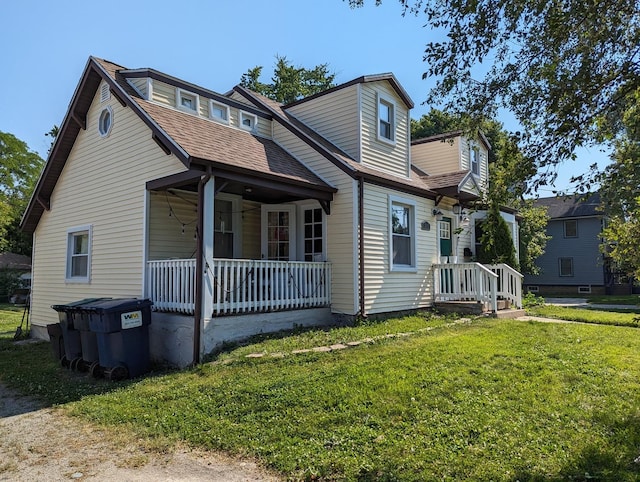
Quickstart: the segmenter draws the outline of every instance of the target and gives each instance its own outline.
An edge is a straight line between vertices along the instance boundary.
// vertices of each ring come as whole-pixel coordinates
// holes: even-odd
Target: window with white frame
[[[113,121],[113,113],[111,107],[107,105],[101,112],[98,122],[98,129],[100,137],[105,137],[109,135],[112,127]]]
[[[90,278],[92,226],[84,226],[72,228],[67,231],[67,249],[66,272],[66,281],[71,282],[88,283]]]
[[[577,226],[577,220],[565,220],[563,224],[563,230],[565,239],[566,238],[576,238],[578,237]]]
[[[389,197],[389,207],[391,248],[390,250],[391,256],[390,265],[393,270],[412,269],[416,267],[415,254],[415,204],[411,201],[393,197]]]
[[[178,88],[176,90],[176,97],[177,107],[182,110],[188,112],[196,114],[199,112],[199,97],[197,94]]]
[[[229,123],[229,108],[227,105],[210,100],[209,105],[210,118],[225,123]]]
[[[304,261],[322,261],[324,257],[323,255],[324,247],[324,232],[323,212],[321,208],[307,208],[303,209],[303,217]]]
[[[569,257],[560,257],[559,260],[559,276],[564,277],[570,277],[574,276],[573,262],[573,258]]]
[[[250,131],[254,131],[257,125],[257,116],[246,112],[240,112],[240,127]]]
[[[480,175],[480,164],[481,160],[480,151],[478,146],[472,144],[470,148],[470,161],[471,169],[472,173],[476,175]]]
[[[386,142],[395,143],[395,105],[391,98],[378,93],[378,129],[377,136],[379,140]]]

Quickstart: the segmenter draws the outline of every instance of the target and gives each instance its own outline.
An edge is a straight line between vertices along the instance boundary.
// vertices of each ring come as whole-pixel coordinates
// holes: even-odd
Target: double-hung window
[[[573,258],[569,257],[560,257],[559,260],[559,276],[564,277],[570,277],[574,276]]]
[[[90,225],[72,228],[67,231],[67,249],[66,272],[66,282],[88,283],[90,279],[91,251],[92,227]]]
[[[378,94],[378,123],[377,136],[379,140],[389,143],[395,143],[395,104],[391,99],[381,94]]]
[[[390,265],[392,270],[414,270],[416,265],[415,244],[415,204],[411,201],[390,196],[389,201],[389,207],[390,237],[391,241],[390,252]]]
[[[478,147],[473,144],[470,149],[470,160],[471,170],[473,174],[479,176],[480,174],[480,151]]]
[[[577,224],[577,220],[565,220],[563,223],[564,238],[576,238],[578,237]]]

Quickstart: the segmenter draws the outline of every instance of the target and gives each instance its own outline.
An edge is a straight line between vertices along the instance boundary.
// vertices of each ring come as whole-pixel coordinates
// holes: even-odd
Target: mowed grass
[[[15,332],[15,318],[6,323],[7,312],[0,313],[0,380],[46,401],[65,405],[71,413],[113,429],[147,439],[151,445],[178,442],[255,458],[293,480],[451,480],[542,481],[579,480],[630,481],[640,479],[640,466],[633,461],[640,455],[640,341],[637,328],[487,320],[451,325],[451,319],[423,316],[401,318],[375,324],[327,331],[319,330],[271,338],[234,349],[195,369],[169,373],[156,373],[144,379],[113,383],[78,375],[57,367],[48,344],[16,345],[7,338]],[[325,353],[290,354],[294,349],[366,338],[377,340],[353,348]],[[386,338],[383,334],[412,332],[405,336]],[[265,353],[264,358],[246,358],[248,353]]]
[[[640,322],[640,311],[631,309],[611,310],[606,311],[587,308],[577,308],[549,305],[544,305],[527,308],[527,314],[534,316],[589,323],[624,326],[638,326]]]

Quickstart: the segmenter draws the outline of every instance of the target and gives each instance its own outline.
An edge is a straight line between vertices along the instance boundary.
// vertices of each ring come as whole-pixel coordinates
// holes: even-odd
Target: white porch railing
[[[493,311],[497,311],[497,281],[498,275],[479,263],[461,263],[457,264],[434,264],[434,283],[435,301],[478,301]]]
[[[434,271],[435,301],[479,301],[492,311],[496,312],[498,298],[507,300],[509,304],[518,308],[522,308],[522,275],[506,264],[490,265],[483,265],[479,263],[458,263],[454,264],[433,264]]]
[[[329,306],[331,301],[331,264],[324,262],[296,262],[226,259],[214,259],[212,266],[208,266],[209,274],[214,281],[213,290],[213,315],[224,315]],[[165,260],[148,262],[148,271],[147,296],[154,301],[154,310],[193,314],[195,309],[195,259],[188,260]]]
[[[507,264],[499,264],[495,265],[487,265],[485,266],[498,275],[498,280],[497,293],[498,297],[507,300],[509,304],[519,309],[522,309],[522,283],[523,275]]]

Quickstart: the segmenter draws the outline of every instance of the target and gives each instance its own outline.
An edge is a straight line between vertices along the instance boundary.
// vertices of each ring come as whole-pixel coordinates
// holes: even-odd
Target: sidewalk
[[[588,303],[586,298],[545,298],[545,303],[548,304],[560,306],[580,308],[593,309],[600,309],[604,310],[611,309],[619,309],[640,310],[640,305],[607,304],[598,304]]]

